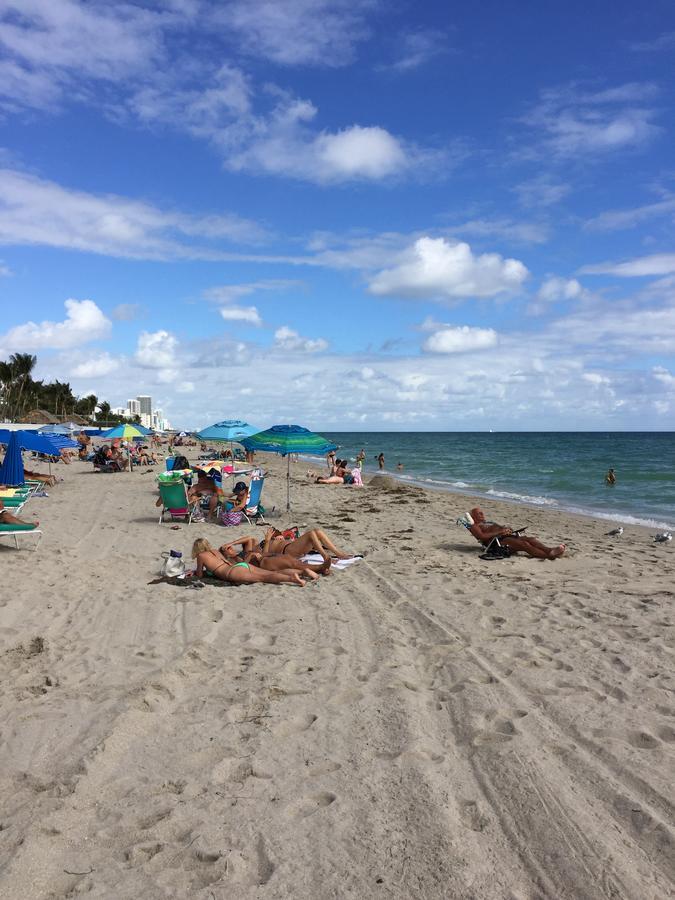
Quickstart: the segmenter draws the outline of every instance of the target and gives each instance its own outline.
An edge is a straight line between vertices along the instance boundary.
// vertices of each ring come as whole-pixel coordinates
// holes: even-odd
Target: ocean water
[[[403,480],[438,489],[598,516],[612,521],[646,525],[656,528],[675,528],[675,432],[447,433],[412,432],[408,433],[322,433],[340,446],[336,456],[353,461],[362,447],[366,453],[365,472],[377,472],[376,455],[384,452],[386,472]],[[607,487],[604,477],[609,467],[616,469],[617,483]],[[403,471],[396,470],[399,462],[403,463]]]

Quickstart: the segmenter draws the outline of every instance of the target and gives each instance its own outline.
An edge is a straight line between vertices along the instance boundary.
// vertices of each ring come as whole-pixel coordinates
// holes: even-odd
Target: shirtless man
[[[475,523],[469,527],[469,531],[482,543],[486,546],[494,537],[499,537],[502,544],[515,552],[523,552],[532,557],[544,559],[553,559],[563,555],[566,549],[565,544],[561,544],[556,547],[548,547],[536,539],[514,533],[511,528],[486,521],[484,514],[480,508],[474,508],[469,512]]]

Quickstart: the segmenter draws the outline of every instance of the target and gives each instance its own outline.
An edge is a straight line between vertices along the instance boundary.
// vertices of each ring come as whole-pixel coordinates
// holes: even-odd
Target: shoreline
[[[550,510],[583,517],[597,519],[607,523],[615,523],[655,530],[675,530],[675,521],[669,522],[651,517],[647,514],[639,516],[629,512],[609,512],[576,506],[556,498],[541,498],[544,502],[538,503],[516,495],[504,496],[510,492],[495,491],[492,488],[482,493],[468,487],[464,489],[454,484],[394,471],[373,469],[368,466],[362,469],[365,484],[375,475],[385,475],[402,483],[435,493],[449,494],[487,502],[497,502],[530,509]],[[306,456],[305,458],[315,465],[325,464],[325,458]]]

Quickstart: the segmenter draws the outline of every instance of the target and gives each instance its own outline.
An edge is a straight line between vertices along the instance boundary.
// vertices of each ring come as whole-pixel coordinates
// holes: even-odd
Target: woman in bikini
[[[285,554],[265,555],[261,552],[257,538],[253,537],[244,537],[219,547],[218,552],[228,560],[248,562],[267,570],[272,571],[295,570],[311,580],[317,580],[320,575],[330,575],[331,557],[324,555],[322,564],[309,564],[303,563],[295,557]]]
[[[201,538],[194,541],[192,552],[192,556],[197,562],[196,577],[200,578],[205,574],[233,584],[247,584],[260,583],[305,585],[298,572],[271,571],[266,570],[244,561],[236,562],[232,559],[227,560],[206,540]]]
[[[283,554],[299,558],[306,554],[313,553],[318,553],[325,557],[335,557],[341,559],[349,559],[352,555],[339,550],[322,529],[312,529],[297,537],[286,537],[274,527],[267,529],[264,540],[260,546],[263,556]]]

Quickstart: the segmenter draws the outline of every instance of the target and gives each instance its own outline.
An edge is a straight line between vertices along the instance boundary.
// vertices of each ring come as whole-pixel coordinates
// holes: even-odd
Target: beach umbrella
[[[290,511],[290,458],[292,454],[314,454],[322,456],[329,452],[337,449],[337,445],[329,441],[324,437],[298,425],[276,425],[267,430],[253,435],[240,441],[247,450],[252,451],[274,452],[287,457],[287,511]]]
[[[208,427],[197,433],[196,437],[203,441],[226,442],[230,444],[231,457],[234,464],[233,447],[233,443],[241,443],[243,438],[250,436],[257,433],[257,429],[245,422],[238,420],[226,420],[215,423]]]
[[[39,433],[44,434],[69,435],[75,430],[70,426],[69,422],[65,424],[53,424],[44,426],[39,429]]]
[[[135,438],[144,438],[145,434],[141,430],[142,426],[133,425],[128,423],[121,423],[102,433],[100,437],[104,440],[115,439],[133,440]],[[129,471],[131,473],[133,469],[130,453],[128,451]]]
[[[47,435],[34,431],[24,430],[10,431],[6,429],[0,429],[0,443],[7,444],[7,454],[9,454],[10,445],[14,440],[19,450],[19,456],[21,450],[28,450],[50,456],[59,456],[62,448],[78,447],[77,442],[59,435]],[[9,482],[0,478],[0,483],[9,484]],[[49,462],[49,470],[51,475],[51,462]]]
[[[23,463],[20,444],[19,445],[18,432],[13,432],[9,440],[3,462],[0,466],[0,483],[13,487],[25,484],[25,479]]]

